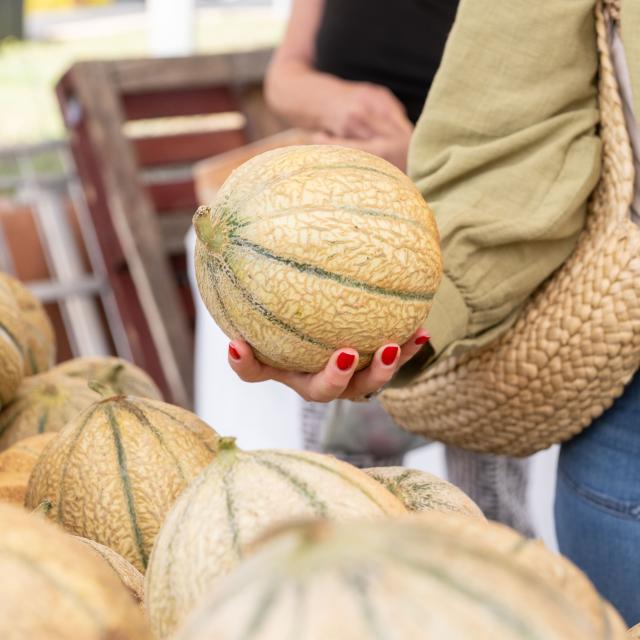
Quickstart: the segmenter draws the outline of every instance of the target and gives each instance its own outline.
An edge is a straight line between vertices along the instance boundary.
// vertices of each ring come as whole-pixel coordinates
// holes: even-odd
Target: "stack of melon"
[[[4,616],[0,616],[0,638],[120,638],[124,640],[151,637],[139,605],[143,599],[143,573],[155,536],[175,499],[216,454],[218,437],[214,430],[189,412],[161,401],[161,393],[147,373],[119,358],[76,358],[52,368],[55,347],[51,325],[41,305],[16,280],[0,274],[0,495],[0,501],[24,505],[32,514],[0,505],[0,563],[4,578]]]
[[[55,350],[44,311],[14,280],[0,280],[0,499],[23,503],[27,510],[0,504],[0,638],[232,640],[490,640],[623,640],[627,633],[617,613],[603,601],[583,574],[569,562],[500,525],[487,522],[477,506],[457,488],[427,473],[399,468],[361,470],[324,454],[283,450],[244,451],[188,411],[164,402],[150,377],[121,359],[75,359],[49,370]],[[365,365],[383,339],[404,342],[424,319],[442,272],[437,233],[430,211],[408,179],[390,165],[361,152],[326,146],[274,151],[245,165],[225,186],[215,207],[197,214],[197,271],[203,298],[229,336],[248,340],[265,363],[309,371],[319,370],[338,346],[357,347]]]

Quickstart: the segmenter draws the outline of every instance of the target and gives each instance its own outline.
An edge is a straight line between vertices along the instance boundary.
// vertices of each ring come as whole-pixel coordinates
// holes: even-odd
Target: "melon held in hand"
[[[432,212],[411,180],[391,164],[363,151],[325,145],[285,147],[256,156],[236,170],[225,182],[212,206],[200,208],[193,219],[196,232],[196,274],[203,301],[220,327],[230,338],[247,340],[261,361],[285,369],[313,372],[323,368],[334,350],[345,346],[359,350],[361,367],[369,363],[374,352],[386,342],[404,343],[425,320],[442,274],[439,238]]]

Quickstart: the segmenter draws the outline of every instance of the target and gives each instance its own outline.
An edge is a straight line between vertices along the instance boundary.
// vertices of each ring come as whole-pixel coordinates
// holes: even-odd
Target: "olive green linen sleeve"
[[[409,153],[409,173],[434,211],[441,235],[445,273],[426,324],[432,337],[433,359],[490,343],[514,321],[528,296],[568,257],[583,226],[586,200],[598,180],[601,144],[594,130],[598,120],[596,101],[597,57],[594,20],[594,0],[539,0],[462,0],[441,64],[413,138]]]

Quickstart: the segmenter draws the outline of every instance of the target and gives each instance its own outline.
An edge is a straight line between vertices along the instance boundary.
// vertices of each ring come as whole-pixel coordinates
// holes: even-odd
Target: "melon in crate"
[[[55,371],[68,376],[82,379],[88,381],[96,381],[111,388],[116,393],[150,398],[160,400],[164,399],[156,384],[146,372],[132,363],[121,358],[110,356],[102,357],[88,357],[76,358],[63,362],[55,367]]]
[[[461,490],[454,485],[432,474],[423,471],[401,467],[376,467],[363,470],[376,480],[382,484],[402,502],[411,511],[416,512],[431,511],[456,512],[476,518],[484,519],[484,515],[478,505]]]
[[[20,313],[15,299],[9,292],[7,288],[0,287],[0,409],[7,405],[13,398],[24,376],[24,361],[22,345],[23,339],[23,325],[20,318]]]
[[[103,640],[110,638],[121,640],[150,640],[151,636],[139,606],[106,563],[82,544],[39,516],[9,505],[0,505],[0,573],[3,578],[0,582],[0,637],[7,640],[34,640],[54,638],[58,640]]]
[[[54,364],[56,352],[56,342],[54,329],[48,315],[40,301],[18,280],[5,273],[0,273],[0,285],[12,294],[20,311],[22,322],[22,346],[24,358],[25,375],[33,375],[50,369]]]
[[[44,502],[52,504],[46,515],[74,534],[94,540],[111,548],[144,573],[155,537],[168,511],[177,497],[216,455],[218,438],[214,430],[190,412],[156,400],[123,396],[114,396],[95,403],[68,423],[43,453],[32,472],[25,505],[33,509]]]
[[[352,640],[534,640],[625,640],[625,627],[618,615],[607,616],[602,605],[596,618],[580,598],[586,590],[589,602],[600,599],[585,575],[579,574],[580,588],[576,590],[558,584],[553,577],[519,561],[518,546],[527,546],[527,541],[514,533],[517,543],[506,549],[495,548],[490,537],[501,527],[455,514],[432,513],[410,519],[340,524],[318,521],[293,525],[275,533],[232,574],[212,587],[174,638],[180,640],[232,640],[249,637],[256,640],[319,640],[345,638]],[[458,519],[474,525],[460,530]],[[538,555],[552,555],[548,550],[538,549]]]
[[[0,413],[0,451],[6,449],[22,439],[39,434],[58,431],[68,422],[91,404],[101,399],[100,394],[90,388],[84,380],[69,377],[51,371],[25,378],[16,393],[14,398]]]
[[[193,220],[197,237],[195,264],[201,297],[218,325],[232,339],[242,338],[251,344],[257,357],[264,362],[285,369],[314,372],[323,368],[333,351],[343,346],[359,350],[361,367],[369,363],[374,352],[387,341],[403,344],[425,320],[441,278],[442,268],[438,233],[432,213],[410,178],[389,163],[363,151],[327,145],[290,146],[260,154],[239,167],[222,186],[212,207],[200,207]]]
[[[153,550],[145,580],[146,608],[154,633],[161,638],[168,637],[178,623],[190,610],[201,595],[219,578],[229,573],[246,554],[252,543],[268,529],[288,519],[317,516],[340,520],[407,514],[403,504],[382,486],[360,470],[332,457],[310,452],[279,450],[240,451],[231,438],[222,438],[218,456],[180,497],[164,523]]]
[[[56,435],[55,433],[44,433],[20,440],[0,454],[0,472],[17,472],[30,473],[37,461],[44,448]]]

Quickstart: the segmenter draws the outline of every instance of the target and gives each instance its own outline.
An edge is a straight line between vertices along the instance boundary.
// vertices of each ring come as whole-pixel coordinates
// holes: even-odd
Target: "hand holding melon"
[[[253,382],[273,377],[311,398],[325,400],[340,396],[350,397],[376,389],[387,381],[401,364],[415,354],[426,333],[418,332],[427,315],[442,272],[438,233],[432,213],[409,178],[386,161],[361,151],[339,147],[311,145],[274,150],[257,156],[237,169],[222,187],[212,208],[202,207],[193,219],[198,239],[196,246],[196,275],[203,300],[220,328],[233,340],[232,365],[240,376]],[[374,362],[369,370],[352,378],[353,372]],[[244,346],[251,345],[255,360]]]

